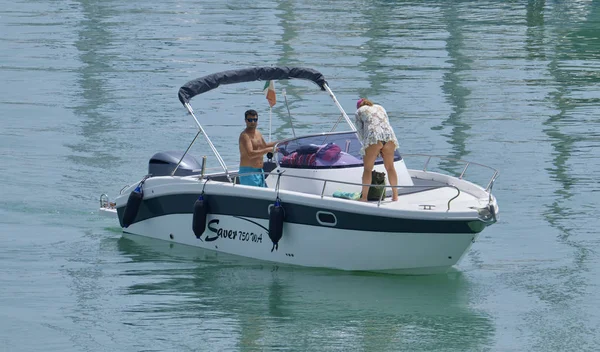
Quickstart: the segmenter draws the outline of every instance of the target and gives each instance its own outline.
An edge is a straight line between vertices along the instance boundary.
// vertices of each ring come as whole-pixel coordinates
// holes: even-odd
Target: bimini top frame
[[[319,72],[310,68],[294,67],[254,67],[236,70],[229,70],[208,75],[188,82],[179,89],[178,96],[180,101],[192,116],[197,124],[199,131],[175,168],[172,174],[173,176],[181,162],[201,132],[204,136],[223,169],[226,175],[229,176],[227,167],[197,118],[194,114],[190,101],[193,97],[219,87],[220,85],[256,81],[262,81],[292,79],[299,79],[310,80],[319,86],[321,90],[328,92],[334,103],[338,108],[353,131],[356,131],[356,128],[337,100],[335,96],[329,87],[323,75]]]

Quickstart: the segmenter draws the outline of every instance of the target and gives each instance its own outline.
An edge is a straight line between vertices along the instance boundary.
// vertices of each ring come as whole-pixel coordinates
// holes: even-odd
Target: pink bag
[[[316,154],[317,157],[324,161],[332,163],[336,162],[340,157],[341,148],[337,145],[333,143],[329,143],[319,149]]]

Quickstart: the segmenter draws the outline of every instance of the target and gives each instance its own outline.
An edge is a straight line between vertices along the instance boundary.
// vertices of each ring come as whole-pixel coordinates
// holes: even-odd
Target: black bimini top
[[[206,92],[216,88],[222,84],[227,84],[256,81],[280,80],[287,79],[303,79],[312,81],[318,85],[323,91],[326,83],[324,76],[319,72],[313,69],[297,67],[255,67],[243,69],[223,71],[205,76],[188,82],[179,89],[178,97],[182,104],[189,103],[189,100],[195,96]]]

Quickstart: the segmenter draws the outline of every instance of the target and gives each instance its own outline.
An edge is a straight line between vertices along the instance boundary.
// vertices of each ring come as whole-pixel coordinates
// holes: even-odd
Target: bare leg
[[[394,164],[394,152],[396,147],[393,142],[387,142],[383,147],[381,151],[383,158],[385,168],[387,172],[389,181],[391,186],[398,186],[398,180],[397,175]],[[398,201],[398,189],[394,187],[392,189],[392,201]]]
[[[367,197],[369,188],[372,180],[372,172],[374,165],[376,159],[382,147],[381,143],[368,146],[365,150],[365,154],[363,158],[364,170],[363,168],[362,184],[367,186],[362,186],[362,195],[360,201],[367,201]]]

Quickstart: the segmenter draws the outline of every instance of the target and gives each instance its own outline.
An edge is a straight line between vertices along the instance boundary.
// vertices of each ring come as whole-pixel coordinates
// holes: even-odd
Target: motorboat
[[[269,262],[309,267],[402,274],[426,274],[444,272],[458,263],[485,228],[497,222],[500,208],[491,192],[499,171],[486,165],[432,155],[395,153],[394,163],[398,178],[398,201],[391,201],[392,186],[386,185],[378,198],[368,202],[357,201],[353,195],[360,194],[363,169],[360,140],[353,123],[340,104],[322,74],[314,69],[298,67],[253,67],[214,73],[188,82],[179,89],[178,98],[196,123],[198,130],[187,150],[178,152],[158,152],[149,159],[147,174],[131,185],[124,186],[112,202],[106,194],[100,196],[100,212],[118,219],[124,233],[148,237]],[[189,104],[192,98],[222,85],[275,80],[305,80],[328,95],[339,112],[339,118],[331,131],[292,137],[278,142],[266,157],[263,172],[268,187],[245,186],[239,183],[239,167],[228,167]],[[201,134],[219,163],[219,170],[207,172],[205,156],[200,160],[192,155],[191,147]],[[433,160],[444,161],[460,166],[457,174],[427,169]],[[467,179],[467,173],[476,167],[489,173],[489,180],[481,185]],[[375,163],[375,171],[386,172],[380,156]],[[418,163],[419,168],[409,169],[404,160]],[[343,119],[348,126],[348,130],[336,131]]]

